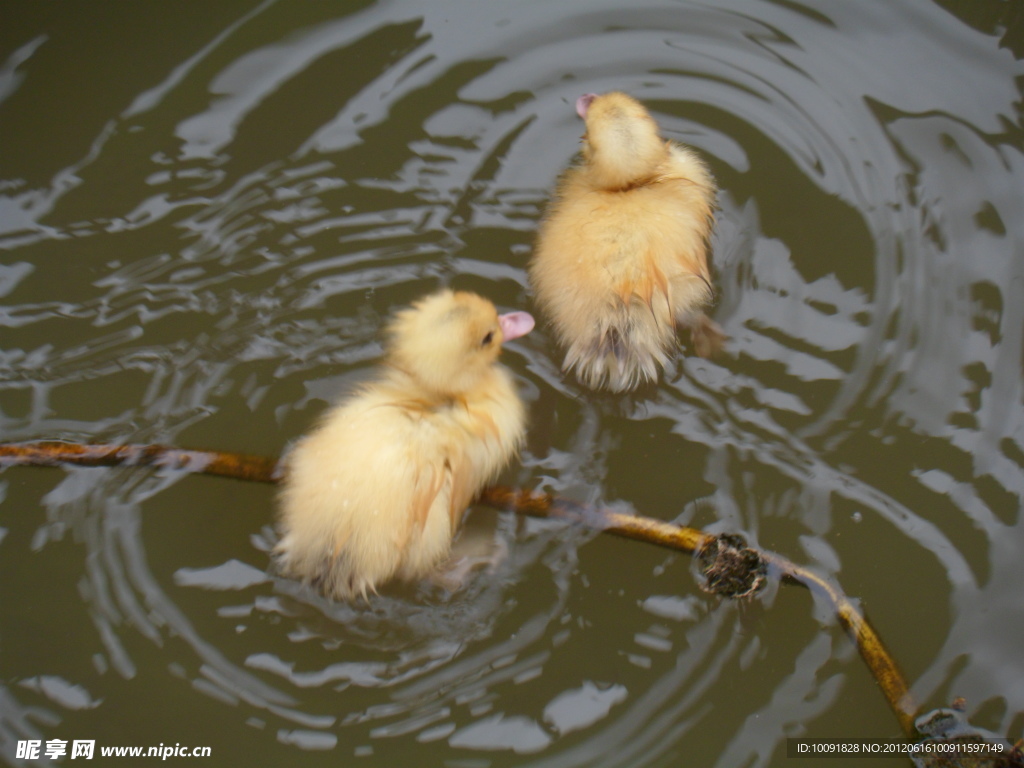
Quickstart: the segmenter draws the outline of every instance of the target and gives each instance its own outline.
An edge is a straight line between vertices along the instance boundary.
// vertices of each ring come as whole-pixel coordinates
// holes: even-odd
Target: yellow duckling
[[[709,357],[725,336],[702,311],[713,297],[706,251],[717,187],[707,168],[691,149],[661,138],[657,124],[641,103],[622,92],[599,95],[587,94],[578,99],[576,109],[586,124],[581,161],[564,174],[541,228],[529,272],[538,305],[551,321],[556,339],[567,350],[563,369],[572,370],[587,387],[624,391],[657,379],[676,344],[676,323],[690,326],[697,353]]]
[[[372,592],[391,579],[416,580],[430,574],[444,559],[466,506],[517,452],[525,433],[525,410],[508,371],[496,363],[503,342],[524,335],[534,327],[533,317],[522,311],[499,316],[493,304],[476,294],[445,290],[425,298],[397,314],[390,325],[386,359],[378,378],[327,412],[318,428],[298,443],[290,455],[281,498],[280,527],[282,537],[276,551],[282,573],[313,584],[331,598],[348,599]]]

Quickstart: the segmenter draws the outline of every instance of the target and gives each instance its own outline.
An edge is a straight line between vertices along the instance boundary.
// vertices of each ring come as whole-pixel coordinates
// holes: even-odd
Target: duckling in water
[[[452,538],[468,503],[516,454],[525,433],[525,410],[508,371],[496,363],[503,342],[526,334],[534,327],[533,317],[522,311],[499,316],[493,304],[476,294],[445,290],[427,297],[397,314],[390,325],[386,360],[377,379],[326,413],[319,427],[298,444],[288,458],[280,512],[281,541],[275,550],[282,573],[313,584],[331,598],[347,599],[373,592],[390,579],[415,580],[431,574],[448,554]]]
[[[676,324],[689,325],[696,351],[705,358],[718,349],[725,335],[702,311],[713,297],[706,251],[711,228],[716,186],[707,168],[691,149],[660,138],[658,126],[642,104],[622,92],[587,94],[577,100],[577,112],[586,122],[581,161],[563,175],[540,231],[529,273],[539,307],[550,318],[557,341],[567,350],[563,366],[591,388],[624,391],[657,379],[676,343]]]

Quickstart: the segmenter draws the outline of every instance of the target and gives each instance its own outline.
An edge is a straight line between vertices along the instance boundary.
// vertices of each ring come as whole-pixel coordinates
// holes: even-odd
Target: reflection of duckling
[[[317,584],[328,596],[343,599],[372,592],[391,578],[414,580],[429,574],[447,555],[452,536],[468,503],[513,457],[525,433],[525,411],[508,371],[496,363],[503,342],[530,332],[534,319],[522,311],[499,316],[492,303],[472,293],[445,291],[431,295],[396,315],[390,326],[390,344],[381,376],[352,397],[328,411],[319,428],[301,441],[290,455],[281,501],[279,559],[283,573]]]
[[[557,339],[567,350],[564,366],[590,387],[622,391],[656,379],[676,341],[676,323],[690,325],[696,350],[704,357],[712,353],[725,337],[702,312],[712,295],[706,252],[716,188],[708,169],[689,148],[661,139],[656,122],[639,102],[624,93],[613,92],[602,95],[586,94],[577,101],[577,111],[586,122],[581,161],[563,176],[540,232],[529,274],[538,304],[551,320]]]

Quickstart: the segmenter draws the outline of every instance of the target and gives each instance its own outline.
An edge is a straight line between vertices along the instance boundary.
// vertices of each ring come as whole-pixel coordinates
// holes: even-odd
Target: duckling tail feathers
[[[661,338],[625,322],[618,325],[605,325],[592,337],[579,340],[568,349],[564,364],[564,369],[575,373],[582,383],[593,389],[606,388],[614,392],[630,390],[646,382],[657,381],[659,370],[667,364],[668,356]]]

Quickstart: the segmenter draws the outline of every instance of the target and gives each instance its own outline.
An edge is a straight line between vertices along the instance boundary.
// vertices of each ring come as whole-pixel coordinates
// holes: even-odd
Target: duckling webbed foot
[[[431,584],[442,589],[451,594],[461,591],[478,571],[482,574],[493,574],[508,557],[508,545],[501,539],[492,540],[482,536],[471,535],[462,537],[454,544],[452,556],[444,566],[444,569],[437,572],[430,577]]]
[[[705,314],[701,314],[689,324],[692,342],[696,353],[703,358],[709,358],[720,353],[728,337],[717,323],[712,320]]]

